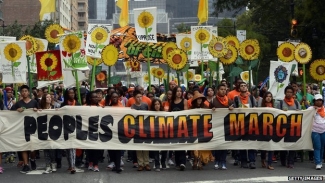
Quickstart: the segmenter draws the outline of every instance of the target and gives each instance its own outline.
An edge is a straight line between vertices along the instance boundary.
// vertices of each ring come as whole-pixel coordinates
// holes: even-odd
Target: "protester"
[[[325,113],[324,102],[323,98],[321,94],[316,94],[313,101],[314,105],[314,106],[309,107],[317,110],[316,115],[315,113],[313,124],[311,137],[312,139],[314,151],[314,158],[316,166],[316,170],[321,170],[322,166],[322,158],[324,153],[325,139]]]

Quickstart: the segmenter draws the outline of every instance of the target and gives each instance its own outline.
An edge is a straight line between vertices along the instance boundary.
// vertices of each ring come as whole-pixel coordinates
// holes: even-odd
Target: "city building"
[[[59,15],[58,13],[59,19],[59,24],[63,27],[69,29],[71,29],[71,16],[72,18],[71,9],[71,1],[74,1],[72,0],[61,0],[56,2],[61,4],[55,9],[59,10]]]
[[[78,6],[78,22],[79,30],[87,30],[88,26],[88,0],[77,0]]]
[[[88,0],[88,14],[89,20],[92,19],[97,19],[97,0]]]
[[[115,1],[117,0],[107,0],[107,18],[105,19],[113,19],[113,15],[115,12],[116,5]]]
[[[96,3],[92,2],[92,6],[94,5],[96,6],[91,8],[97,10],[94,12],[92,12],[90,8],[90,3],[89,6],[89,12],[90,13],[92,13],[92,16],[89,15],[89,24],[110,24],[112,23],[112,19],[108,19],[108,13],[107,9],[109,3],[111,7],[114,7],[115,5],[115,1],[107,0],[96,0]]]
[[[77,1],[73,0],[71,2],[71,29],[72,31],[76,31],[79,30],[78,21],[78,5]]]

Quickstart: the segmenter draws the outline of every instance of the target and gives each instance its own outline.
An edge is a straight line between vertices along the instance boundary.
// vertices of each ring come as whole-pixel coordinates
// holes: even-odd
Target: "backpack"
[[[298,108],[299,110],[299,105],[297,100],[294,100],[294,102],[297,110]],[[280,107],[282,111],[283,109],[283,100],[280,100]]]
[[[256,107],[256,104],[254,104],[254,100],[252,95],[249,95],[251,104],[253,104],[252,108],[253,107]],[[234,103],[235,103],[238,108],[239,106],[239,100],[237,95],[234,99]]]

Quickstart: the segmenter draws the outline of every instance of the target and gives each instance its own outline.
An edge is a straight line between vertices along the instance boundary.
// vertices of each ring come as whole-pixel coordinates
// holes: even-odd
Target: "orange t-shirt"
[[[240,92],[235,89],[231,91],[230,91],[227,96],[228,98],[229,99],[233,101],[234,101],[234,99],[235,97],[240,95],[241,92]],[[247,91],[247,92],[250,96],[250,92]]]
[[[106,104],[105,99],[103,99],[98,103],[102,106],[105,106]]]
[[[150,108],[151,104],[151,99],[145,96],[142,97],[142,102],[147,103],[149,108]],[[129,99],[127,103],[127,106],[125,107],[131,107],[134,103],[135,105],[135,101],[134,97],[133,97]]]
[[[166,101],[162,103],[163,107],[164,107],[164,111],[169,111],[169,109],[170,105],[168,101]]]
[[[188,102],[188,109],[191,109],[192,105],[191,101],[192,103],[192,99],[189,99]],[[203,102],[205,103],[204,104],[208,107],[210,106],[210,104],[207,100]]]
[[[122,103],[120,102],[122,101],[117,101],[119,102],[115,105],[110,106],[112,107],[124,107]]]

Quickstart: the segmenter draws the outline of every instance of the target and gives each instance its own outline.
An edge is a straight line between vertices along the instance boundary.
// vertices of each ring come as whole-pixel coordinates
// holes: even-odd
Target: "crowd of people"
[[[218,86],[210,86],[207,81],[200,86],[191,80],[187,89],[183,86],[178,86],[173,80],[169,84],[167,91],[163,85],[158,86],[152,85],[145,89],[141,86],[136,86],[132,83],[128,86],[115,85],[105,90],[97,89],[91,92],[87,88],[87,84],[83,83],[84,89],[81,93],[81,103],[78,102],[75,88],[64,89],[61,83],[52,87],[32,88],[32,95],[30,95],[30,88],[26,85],[21,86],[19,90],[19,97],[15,101],[13,89],[9,86],[1,90],[2,99],[0,104],[1,110],[10,110],[22,113],[27,109],[39,110],[52,109],[68,106],[121,107],[129,107],[135,110],[163,111],[170,112],[199,108],[204,108],[214,110],[218,108],[227,108],[231,111],[235,108],[248,108],[263,107],[276,108],[282,110],[304,110],[310,108],[317,110],[312,126],[312,139],[314,150],[309,152],[309,159],[315,163],[317,171],[321,169],[325,143],[325,117],[324,100],[321,87],[308,85],[306,95],[302,86],[294,82],[285,87],[283,100],[275,101],[271,92],[269,92],[267,86],[262,84],[253,87],[249,90],[248,85],[240,79],[236,79],[233,90],[230,90],[229,82],[222,80]],[[133,167],[140,171],[149,171],[153,168],[158,172],[167,168],[167,164],[181,171],[186,169],[187,160],[191,160],[192,169],[201,169],[210,161],[214,161],[214,169],[227,170],[226,158],[230,150],[203,151],[131,151],[126,148],[122,150],[107,150],[109,159],[107,168],[118,173],[122,173],[124,163],[121,157],[127,154],[127,161],[133,163]],[[98,162],[103,162],[105,150],[93,150],[71,149],[64,150],[56,149],[44,149],[45,155],[46,168],[44,173],[56,172],[61,166],[62,157],[67,157],[69,169],[72,175],[82,167],[95,172],[99,172]],[[261,151],[261,166],[270,170],[274,170],[272,164],[280,160],[281,165],[290,168],[294,168],[294,162],[303,156],[295,151]],[[6,163],[14,162],[16,153],[19,161],[17,166],[22,167],[21,173],[27,173],[37,168],[36,160],[39,156],[39,151],[23,151],[21,152],[8,152],[2,153]],[[234,165],[252,169],[256,169],[256,150],[237,150],[231,149],[231,154],[234,159]],[[2,162],[0,157],[0,173],[3,173]],[[154,160],[154,167],[150,167],[150,160]]]

